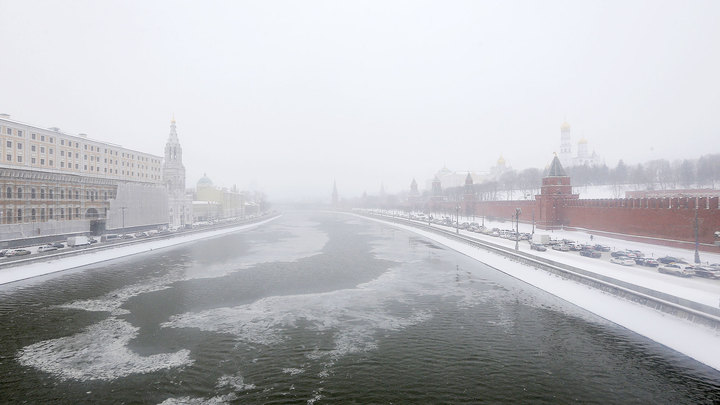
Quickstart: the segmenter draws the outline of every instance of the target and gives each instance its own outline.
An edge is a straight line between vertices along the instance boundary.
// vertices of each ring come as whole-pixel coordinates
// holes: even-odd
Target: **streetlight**
[[[456,206],[456,234],[459,234],[459,216],[460,206],[459,202]]]
[[[128,208],[125,206],[120,207],[122,210],[122,227],[124,231],[125,225],[125,210]]]
[[[521,209],[520,208],[516,208],[515,216],[516,222],[516,238],[515,251],[519,250],[519,217],[521,213]]]

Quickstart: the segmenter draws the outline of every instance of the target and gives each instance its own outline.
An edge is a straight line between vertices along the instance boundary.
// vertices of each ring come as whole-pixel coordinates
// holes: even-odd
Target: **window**
[[[84,149],[87,150],[88,149],[88,145],[84,145]]]
[[[79,192],[77,189],[75,192],[75,199],[78,200],[79,200]]]
[[[78,218],[79,218],[80,214],[79,216],[79,208],[75,208],[75,217]]]
[[[31,150],[32,152],[36,152],[36,145],[31,145]]]
[[[60,199],[64,199],[65,197],[65,193],[64,188],[62,191],[61,189]]]
[[[34,157],[31,158],[31,163],[34,164],[36,164],[36,158]]]
[[[36,190],[35,188],[31,188],[31,199],[36,199]]]
[[[63,219],[64,219],[65,215],[65,211],[64,208],[61,208],[60,218]]]
[[[62,138],[60,142],[61,146],[64,146],[65,144],[65,140],[63,139]]]
[[[84,165],[84,170],[87,170],[87,165]]]
[[[6,198],[10,199],[11,197],[12,199],[12,189],[11,187],[7,187],[6,192]]]
[[[60,153],[61,157],[64,157],[65,155],[65,151],[63,150],[62,149]]]
[[[53,208],[49,208],[49,218],[50,220],[54,219],[54,215]]]
[[[17,193],[18,199],[22,199],[23,197],[23,192],[22,188],[18,187],[17,189]]]
[[[45,164],[45,159],[43,158],[40,159],[40,164],[43,165]]]
[[[17,156],[17,160],[18,162],[22,162],[22,156],[18,155],[20,156]]]
[[[12,135],[12,129],[10,128],[6,128],[6,133],[10,135]]]
[[[87,189],[86,191],[86,200],[89,200],[90,198],[90,193]]]
[[[53,160],[49,160],[49,166],[53,166],[54,165],[54,161]]]
[[[84,155],[84,160],[87,160],[87,155]]]
[[[45,221],[46,219],[46,215],[45,208],[41,208],[40,212],[41,214],[41,221]]]
[[[63,168],[65,167],[65,162],[63,161],[60,162],[60,167]]]
[[[18,137],[22,137],[23,135],[23,131],[21,130],[17,130],[17,133]]]
[[[40,199],[45,199],[45,189],[40,189]]]
[[[12,148],[12,141],[8,140],[6,143],[6,145],[8,148]]]
[[[50,139],[50,143],[54,143],[54,138],[52,137],[48,138]]]
[[[71,199],[72,192],[70,192],[72,191],[68,189],[67,194],[67,199]]]
[[[11,154],[7,154],[6,156],[6,160],[8,161],[12,161],[12,156]]]
[[[41,135],[40,140],[44,142],[45,140],[45,136],[43,135]]]
[[[54,191],[51,187],[51,190],[50,188],[48,192],[49,194],[49,199],[53,199],[54,195]]]
[[[35,140],[36,138],[36,134],[34,133],[31,134],[31,139]]]
[[[32,208],[34,209],[31,209],[31,220],[34,221],[36,220],[36,209]]]
[[[79,159],[79,153],[76,152],[75,157],[77,159]]]
[[[42,146],[40,148],[40,153],[45,153],[45,148],[46,147]]]
[[[77,164],[75,164],[75,169],[79,169],[79,165]]]
[[[22,143],[19,143],[18,141],[17,145],[17,149],[20,150],[22,149]]]
[[[22,209],[18,209],[17,212],[17,214],[18,222],[22,222]]]
[[[53,148],[49,148],[49,154],[54,154],[54,150]]]

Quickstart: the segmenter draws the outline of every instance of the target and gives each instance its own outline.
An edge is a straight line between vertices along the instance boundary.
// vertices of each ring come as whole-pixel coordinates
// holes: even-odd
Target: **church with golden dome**
[[[573,145],[570,124],[565,120],[561,125],[560,129],[561,133],[560,146],[558,157],[564,167],[581,166],[585,165],[592,166],[603,164],[603,159],[594,152],[596,151],[589,152],[587,139],[583,137],[578,141],[576,153],[573,157]]]

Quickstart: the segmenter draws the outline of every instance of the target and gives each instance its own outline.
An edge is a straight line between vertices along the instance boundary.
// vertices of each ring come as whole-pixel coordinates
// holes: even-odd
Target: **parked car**
[[[651,267],[656,267],[660,264],[655,259],[642,257],[638,257],[634,259],[636,263],[636,264]]]
[[[594,250],[587,249],[584,249],[579,252],[582,256],[594,258],[599,258],[603,255],[599,252]]]
[[[58,249],[61,249],[65,247],[65,244],[61,242],[52,242],[54,243],[50,244]]]
[[[635,264],[634,260],[627,257],[612,257],[610,260],[611,263],[620,264],[626,266],[632,266]]]
[[[691,277],[692,273],[682,268],[679,264],[670,263],[659,267],[658,270],[661,273],[665,274],[669,274],[682,277]]]
[[[541,251],[546,251],[547,249],[546,247],[541,244],[532,243],[531,241],[530,246],[532,250]]]
[[[561,251],[565,252],[570,251],[570,247],[568,245],[564,244],[556,244],[551,246],[553,250]]]
[[[18,256],[29,255],[32,253],[28,250],[24,249],[15,249],[13,252],[13,256]]]
[[[570,249],[574,251],[582,251],[583,249],[582,245],[579,243],[573,243],[569,245]]]
[[[1,250],[0,251],[0,257],[5,257],[7,252],[11,251],[8,249],[3,249]]]
[[[611,248],[608,246],[603,245],[599,244],[595,244],[594,247],[595,250],[603,252],[607,252],[611,251]]]
[[[661,263],[663,264],[676,263],[681,263],[685,264],[686,262],[682,259],[675,257],[667,256],[656,259]]]
[[[37,252],[40,253],[44,252],[53,251],[59,249],[51,244],[47,244],[49,245],[46,245],[38,247]]]
[[[610,253],[613,258],[623,257],[627,258],[628,256],[627,252],[623,251],[614,251]]]

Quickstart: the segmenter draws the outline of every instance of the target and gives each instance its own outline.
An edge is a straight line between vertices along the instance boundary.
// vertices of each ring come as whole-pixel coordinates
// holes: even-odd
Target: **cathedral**
[[[561,133],[560,152],[558,155],[559,159],[563,166],[567,167],[589,165],[587,166],[601,165],[604,161],[593,151],[591,154],[588,150],[588,141],[584,138],[579,140],[577,146],[577,153],[573,157],[571,127],[565,120],[560,127]]]

